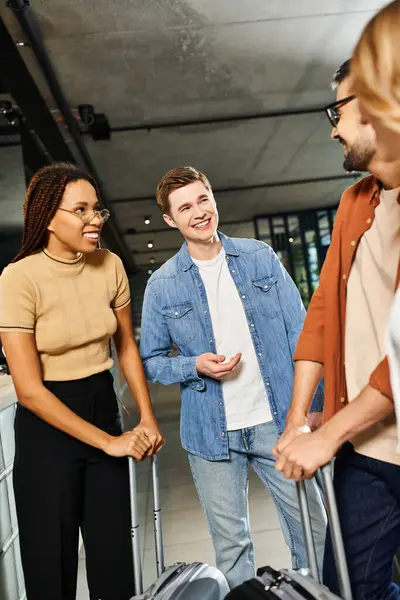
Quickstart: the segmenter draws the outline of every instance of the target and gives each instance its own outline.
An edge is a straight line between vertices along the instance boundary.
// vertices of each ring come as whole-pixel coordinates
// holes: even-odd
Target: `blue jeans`
[[[335,462],[334,484],[353,593],[353,600],[394,600],[400,598],[400,588],[392,582],[394,556],[400,544],[400,467],[392,464],[369,458],[355,452],[351,444],[346,444]],[[328,530],[324,563],[324,582],[334,593],[339,594],[330,535]]]
[[[308,563],[305,549],[299,512],[296,488],[294,482],[286,479],[274,469],[275,460],[271,452],[277,441],[277,435],[273,421],[253,427],[228,432],[230,459],[211,462],[189,453],[189,460],[195,484],[207,519],[215,550],[217,567],[224,573],[231,588],[235,587],[255,575],[254,552],[250,529],[248,502],[248,466],[250,465],[270,492],[275,503],[286,542],[291,551],[293,568],[306,567]],[[309,481],[307,486],[317,553],[322,560],[326,533],[326,515],[320,491],[315,481]]]

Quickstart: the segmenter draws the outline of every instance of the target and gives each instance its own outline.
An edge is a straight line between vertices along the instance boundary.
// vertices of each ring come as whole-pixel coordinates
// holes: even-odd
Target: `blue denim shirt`
[[[195,365],[196,357],[205,352],[217,353],[205,287],[197,266],[193,263],[185,243],[179,252],[152,275],[148,282],[144,298],[141,332],[141,355],[148,380],[166,385],[180,383],[182,402],[181,415],[181,438],[183,447],[189,452],[209,460],[227,459],[229,455],[226,419],[221,382],[198,374]],[[251,239],[235,239],[219,234],[226,253],[229,269],[242,301],[264,383],[268,392],[271,411],[278,434],[282,433],[291,399],[294,368],[292,358],[305,316],[305,310],[298,290],[271,247],[262,242]],[[320,385],[313,402],[312,411],[322,410],[323,391]],[[179,349],[179,356],[170,356],[173,343]]]

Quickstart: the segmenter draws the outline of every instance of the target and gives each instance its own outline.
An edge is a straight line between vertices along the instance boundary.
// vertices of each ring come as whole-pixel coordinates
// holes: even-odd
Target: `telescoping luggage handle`
[[[352,600],[352,594],[341,529],[333,484],[332,471],[332,464],[327,464],[320,471],[326,499],[328,519],[339,585],[341,596],[344,600]],[[304,480],[297,483],[297,488],[303,529],[310,572],[315,580],[319,581],[316,552],[312,530],[311,519]]]
[[[143,593],[143,578],[141,554],[140,539],[139,517],[137,499],[137,488],[136,465],[133,458],[129,457],[130,506],[131,506],[131,527],[133,558],[133,563],[135,583],[135,594],[139,595]],[[158,459],[157,455],[153,455],[151,459],[152,465],[153,514],[157,569],[157,576],[159,577],[165,571],[161,513],[159,486]]]

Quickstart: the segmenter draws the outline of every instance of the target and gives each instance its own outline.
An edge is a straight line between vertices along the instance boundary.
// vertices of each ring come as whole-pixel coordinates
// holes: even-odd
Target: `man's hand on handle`
[[[336,454],[342,445],[375,424],[380,422],[390,415],[394,417],[394,408],[393,401],[369,383],[355,399],[331,418],[315,432],[299,436],[275,454],[277,458],[276,469],[282,472],[285,477],[296,479],[310,478],[318,468],[329,462]]]
[[[211,353],[206,353],[197,357],[196,362],[196,366],[197,372],[217,380],[220,380],[233,372],[236,368],[240,361],[242,356],[240,353],[230,359],[229,362],[225,363],[226,357],[222,355],[218,355]]]
[[[276,446],[273,450],[273,454],[277,460],[275,468],[283,473],[286,478],[298,480],[312,477],[318,468],[330,460],[331,456],[325,462],[324,458],[330,453],[326,439],[319,442],[319,437],[312,433],[317,431],[322,423],[322,412],[310,413],[307,418],[302,412],[293,412],[288,414],[286,425],[285,429]]]
[[[299,435],[303,435],[306,431],[302,430],[307,424],[307,419],[303,413],[291,413],[289,412],[287,417],[286,422],[285,428],[276,445],[272,452],[275,458],[279,458],[285,447],[291,444]]]
[[[318,469],[331,461],[335,455],[338,449],[338,445],[329,438],[321,434],[321,429],[314,432],[301,434],[283,448],[279,454],[274,452],[277,459],[275,467],[277,471],[282,472],[285,478],[292,479],[297,481],[312,478]]]

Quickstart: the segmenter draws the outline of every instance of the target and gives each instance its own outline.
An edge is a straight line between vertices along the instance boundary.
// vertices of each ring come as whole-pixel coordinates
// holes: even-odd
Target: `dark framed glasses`
[[[329,105],[324,109],[332,126],[336,128],[340,120],[340,108],[347,104],[356,98],[356,95],[351,95],[343,99],[335,102]]]

